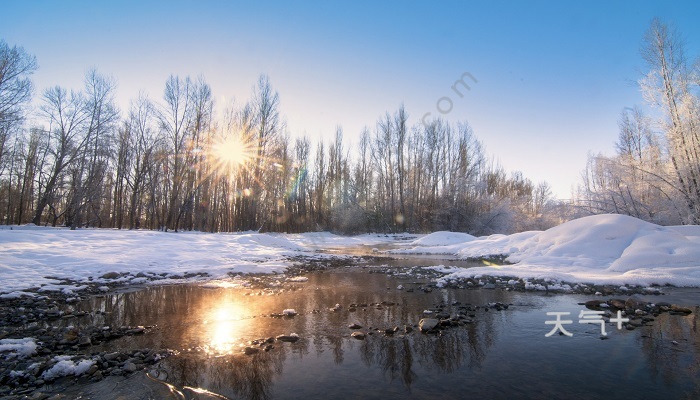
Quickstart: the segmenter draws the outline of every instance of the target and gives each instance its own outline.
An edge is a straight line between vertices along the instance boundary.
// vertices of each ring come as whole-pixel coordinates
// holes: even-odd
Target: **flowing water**
[[[168,348],[178,351],[147,374],[141,372],[128,377],[110,377],[98,383],[55,389],[70,397],[91,398],[291,398],[521,398],[544,399],[575,398],[624,398],[645,399],[700,398],[700,337],[697,330],[700,293],[695,290],[677,290],[662,300],[678,300],[694,307],[694,312],[687,316],[660,314],[652,324],[630,331],[607,324],[608,340],[601,340],[600,325],[578,323],[578,313],[586,308],[578,304],[592,296],[532,293],[482,289],[437,289],[427,292],[420,290],[427,281],[415,277],[373,273],[361,268],[344,268],[308,274],[308,281],[271,289],[231,288],[208,288],[192,285],[162,286],[96,297],[75,307],[93,312],[85,324],[124,325],[156,325],[148,334],[127,337],[94,347],[94,352],[149,348]],[[420,333],[416,328],[425,310],[441,308],[448,314],[466,313],[470,322],[443,330],[438,334]],[[574,323],[565,326],[574,336],[556,335],[545,337],[552,327],[547,312],[569,312]],[[294,334],[300,338],[295,342],[276,341],[266,350],[247,356],[242,350],[254,340]],[[511,305],[505,311],[482,306],[498,302]],[[363,341],[350,336],[353,331],[368,333]],[[295,309],[297,316],[280,317],[284,309]],[[399,327],[397,333],[386,335],[386,328]],[[360,324],[360,329],[349,329],[349,324]],[[406,334],[405,326],[415,328]],[[343,307],[331,311],[337,303]]]

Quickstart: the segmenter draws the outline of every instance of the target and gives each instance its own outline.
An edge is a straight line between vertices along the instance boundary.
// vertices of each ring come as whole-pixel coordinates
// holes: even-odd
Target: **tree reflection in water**
[[[509,369],[498,365],[510,356],[505,348],[523,345],[531,355],[533,346],[545,349],[574,345],[573,341],[544,340],[544,317],[552,299],[532,301],[538,295],[488,290],[436,290],[430,293],[389,290],[399,282],[406,286],[411,284],[385,275],[350,272],[311,274],[307,283],[268,291],[244,289],[209,289],[193,286],[154,287],[143,290],[97,297],[77,306],[87,311],[101,311],[83,320],[85,324],[116,326],[129,325],[155,325],[159,326],[145,335],[127,337],[94,349],[108,351],[127,348],[170,348],[180,352],[158,364],[167,382],[176,386],[202,388],[232,398],[266,399],[280,396],[280,391],[301,388],[309,393],[342,394],[360,384],[398,387],[397,394],[416,391],[424,394],[434,378],[459,386],[483,384],[483,375],[504,374]],[[688,384],[700,388],[700,339],[696,310],[689,316],[660,315],[653,324],[630,332],[622,330],[610,342],[630,337],[632,348],[641,348],[648,361],[637,368],[647,368],[667,385]],[[502,312],[477,310],[471,323],[447,329],[438,334],[423,334],[417,331],[384,335],[385,328],[417,325],[423,310],[439,304],[449,313],[455,314],[463,304],[483,305],[494,301],[509,303],[527,302],[530,308]],[[294,343],[275,342],[272,350],[244,356],[242,349],[253,341],[293,332],[302,338]],[[537,383],[511,375],[501,375],[501,381],[515,387],[538,387]],[[555,366],[540,371],[553,393],[562,389],[553,383],[560,374]],[[517,359],[513,371],[529,371],[537,367],[537,359]],[[359,323],[369,335],[362,342],[350,337],[350,323]],[[294,308],[300,314],[293,318],[272,317],[287,308]],[[599,353],[606,350],[594,339],[586,344]],[[515,335],[507,330],[515,324],[523,330]],[[579,377],[583,385],[596,374]],[[588,350],[580,350],[581,361],[590,354]],[[329,310],[336,304],[344,306],[339,312]],[[507,394],[508,385],[497,389]],[[575,340],[586,340],[578,332]],[[359,305],[350,311],[349,304]],[[572,363],[572,359],[558,362]]]
[[[643,333],[635,338],[647,358],[649,367],[653,376],[662,379],[665,384],[672,385],[680,379],[691,379],[695,389],[692,393],[688,393],[688,398],[700,398],[700,355],[698,349],[700,349],[700,335],[698,323],[698,314],[700,307],[695,307],[692,314],[686,316],[663,314],[659,315],[652,324],[643,328]]]

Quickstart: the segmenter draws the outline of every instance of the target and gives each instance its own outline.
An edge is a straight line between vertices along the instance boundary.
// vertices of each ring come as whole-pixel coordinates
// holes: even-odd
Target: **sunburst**
[[[255,152],[249,141],[245,140],[240,134],[231,133],[220,138],[213,143],[210,152],[213,163],[218,169],[234,170],[244,165],[255,157]]]

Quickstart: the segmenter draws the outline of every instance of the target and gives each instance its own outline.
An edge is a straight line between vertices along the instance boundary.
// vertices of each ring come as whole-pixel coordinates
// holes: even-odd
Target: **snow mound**
[[[444,231],[439,231],[424,236],[411,242],[407,243],[407,247],[387,251],[387,253],[400,254],[456,255],[464,245],[477,239],[476,237],[465,233]]]
[[[477,238],[473,236],[465,233],[444,231],[438,231],[425,236],[412,242],[411,245],[418,246],[432,246],[449,245],[469,242]]]
[[[579,282],[625,284],[671,284],[681,286],[700,286],[700,248],[696,234],[700,232],[696,227],[663,227],[628,216],[618,215],[597,215],[573,220],[543,232],[527,232],[515,235],[481,238],[465,244],[458,252],[463,258],[499,254],[510,255],[506,260],[516,265],[494,266],[473,268],[448,275],[445,279],[483,274],[551,279]]]

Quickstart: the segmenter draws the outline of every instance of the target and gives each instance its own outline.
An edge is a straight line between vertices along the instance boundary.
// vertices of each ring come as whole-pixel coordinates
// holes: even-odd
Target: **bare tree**
[[[169,151],[168,158],[167,178],[172,185],[169,189],[167,211],[166,229],[178,230],[180,220],[184,213],[186,204],[186,199],[183,203],[183,193],[187,175],[189,152],[188,147],[191,143],[193,116],[194,110],[192,102],[192,83],[189,77],[184,79],[171,75],[166,82],[164,94],[165,104],[159,114],[160,125],[166,139]]]
[[[119,116],[119,112],[114,102],[114,96],[116,88],[115,80],[100,74],[94,69],[86,73],[85,84],[85,112],[87,116],[83,138],[84,144],[78,152],[72,165],[71,194],[66,212],[66,224],[73,229],[82,225],[84,219],[89,218],[97,221],[93,225],[102,226],[100,211],[103,201],[104,184],[110,159],[109,144],[112,140],[115,126]]]
[[[89,116],[85,106],[85,98],[80,92],[69,92],[65,89],[57,86],[44,91],[43,102],[41,109],[49,124],[48,128],[45,132],[49,138],[46,142],[49,147],[51,159],[45,182],[39,185],[39,195],[32,222],[39,225],[44,211],[47,205],[53,205],[54,196],[66,167],[73,163],[82,153],[88,143],[84,127]],[[58,217],[54,211],[53,225]]]
[[[30,101],[33,88],[30,77],[37,68],[36,58],[30,55],[21,47],[14,46],[10,47],[4,40],[0,39],[0,176],[5,166],[5,160],[11,133],[19,128],[24,120],[26,104]]]

